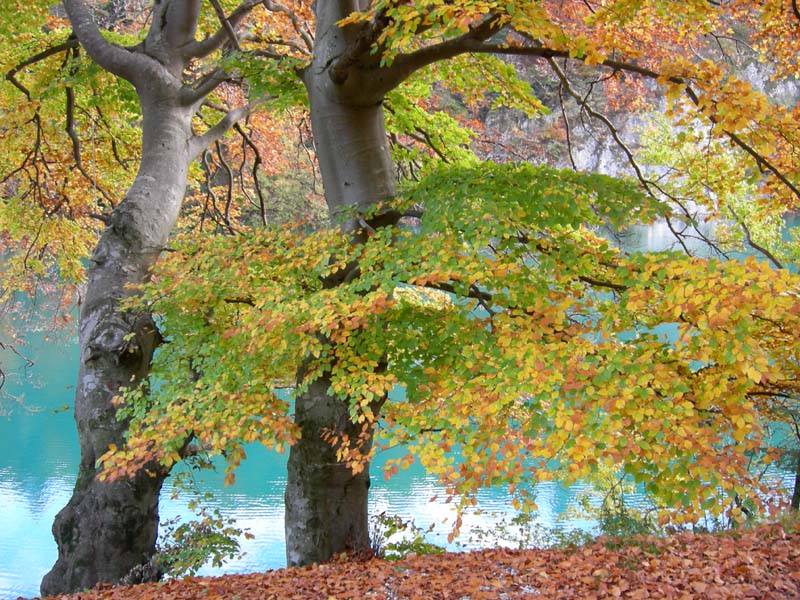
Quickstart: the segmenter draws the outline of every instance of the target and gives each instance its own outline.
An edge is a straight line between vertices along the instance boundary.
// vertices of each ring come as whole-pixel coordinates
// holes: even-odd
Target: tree
[[[724,59],[732,26],[752,33],[756,54],[777,43],[780,74],[792,73],[798,36],[775,36],[777,30],[800,28],[796,13],[781,3],[634,2],[568,3],[349,1],[315,3],[313,41],[306,4],[265,3],[296,37],[259,51],[270,60],[262,69],[274,83],[284,65],[297,69],[296,52],[289,61],[280,46],[314,52],[300,73],[306,89],[327,203],[344,236],[330,232],[299,236],[291,231],[255,233],[250,241],[204,240],[188,244],[161,266],[145,306],[162,314],[171,348],[153,373],[159,389],[128,391],[134,426],[128,448],[103,459],[118,474],[155,458],[167,464],[178,459],[181,440],[193,435],[207,450],[225,455],[232,470],[243,457],[242,442],[255,441],[290,449],[286,507],[287,559],[290,565],[325,560],[335,552],[368,547],[366,505],[374,434],[409,445],[410,453],[388,472],[418,459],[468,505],[479,486],[505,483],[526,502],[526,482],[547,476],[546,463],[568,480],[590,475],[600,464],[625,465],[624,475],[646,484],[665,519],[690,520],[705,511],[738,513],[742,498],[764,505],[748,462],[753,453],[768,448],[767,422],[796,400],[796,277],[779,265],[663,255],[627,256],[590,229],[665,216],[681,241],[698,228],[682,197],[659,187],[624,147],[641,189],[601,177],[510,165],[457,164],[434,170],[398,198],[385,123],[387,98],[425,66],[459,76],[466,91],[481,87],[463,54],[532,56],[547,65],[586,111],[589,105],[569,79],[570,60],[604,72],[618,90],[634,77],[664,86],[672,122],[729,143],[736,153],[736,172],[754,180],[767,215],[797,206],[797,108],[772,103],[718,60],[684,58],[688,40],[709,51],[718,43]],[[720,215],[736,208],[713,189],[691,196]],[[296,374],[294,416],[273,388]],[[751,247],[768,258],[773,253],[747,232],[760,216],[741,226]],[[418,215],[424,206],[421,232],[403,228],[401,218]],[[658,327],[668,324],[678,330],[678,340],[663,340]],[[404,402],[388,396],[397,385],[406,390]],[[614,130],[609,120],[595,110],[592,114]],[[456,447],[465,462],[453,462]],[[517,99],[530,91],[518,85]]]
[[[70,231],[81,245],[90,243],[76,216],[89,216],[106,224],[93,251],[87,273],[88,283],[82,301],[79,331],[81,355],[75,406],[75,415],[81,446],[81,460],[76,486],[68,505],[58,514],[52,529],[60,550],[58,560],[41,584],[44,595],[80,590],[101,581],[118,581],[153,553],[158,522],[158,493],[169,470],[154,464],[125,481],[103,482],[96,479],[98,458],[112,446],[123,444],[127,424],[116,420],[113,399],[121,387],[146,377],[159,338],[157,328],[149,314],[122,311],[118,303],[132,293],[128,286],[144,282],[173,230],[186,189],[190,163],[252,108],[252,104],[230,111],[200,135],[194,132],[193,121],[209,95],[229,78],[220,67],[197,71],[200,61],[236,40],[235,29],[259,2],[243,1],[227,18],[222,14],[217,32],[201,41],[196,39],[201,0],[160,0],[155,3],[153,18],[144,39],[126,48],[103,37],[83,0],[64,0],[74,35],[16,64],[6,77],[28,99],[37,135],[33,147],[3,181],[10,190],[9,201],[40,217],[27,224],[16,215],[16,234],[23,222],[23,233],[18,237],[30,245],[24,260],[28,260],[40,237],[24,234],[24,226],[63,228],[43,235],[67,247],[56,255],[69,262],[59,264],[66,279],[80,280],[81,248],[68,247]],[[75,75],[82,67],[78,59],[78,40],[97,66],[133,85],[141,110],[141,154],[139,168],[123,200],[116,204],[97,177],[85,168],[75,112],[75,92],[70,81],[66,87],[66,129],[72,144],[72,159],[57,156],[57,176],[44,156],[52,147],[45,142],[49,124],[42,117],[42,102],[22,83],[21,74],[32,66],[59,55],[66,55],[67,75]],[[101,199],[82,203],[79,196],[88,190],[66,183],[70,164]],[[9,209],[3,226],[14,234],[15,217]],[[126,167],[116,145],[112,148],[121,167]],[[61,210],[66,212],[71,219],[55,219]],[[107,209],[113,207],[108,214],[95,213],[98,207]],[[125,119],[125,114],[114,114],[111,119]],[[33,17],[43,15],[39,4]],[[99,101],[95,113],[103,118]],[[50,19],[55,30],[59,19]],[[47,185],[56,180],[56,191]]]
[[[627,89],[633,76],[665,86],[672,118],[684,128],[704,121],[713,140],[727,140],[753,164],[737,155],[738,172],[753,179],[772,214],[794,206],[797,196],[797,107],[779,106],[732,74],[723,60],[684,59],[687,39],[708,53],[718,43],[722,59],[740,47],[727,28],[751,31],[754,51],[777,58],[779,75],[793,74],[798,36],[777,34],[798,28],[795,11],[779,2],[681,3],[659,2],[566,3],[351,1],[283,4],[265,1],[270,28],[266,36],[254,31],[234,42],[226,26],[192,49],[230,42],[244,53],[227,64],[251,76],[252,86],[298,101],[297,70],[305,86],[328,206],[346,237],[324,232],[308,236],[266,233],[252,241],[199,241],[160,266],[161,291],[149,291],[144,309],[121,315],[100,355],[86,354],[118,375],[102,404],[111,436],[88,445],[76,499],[86,490],[124,489],[95,481],[93,461],[108,447],[107,462],[134,476],[156,459],[168,469],[192,436],[236,465],[243,440],[292,445],[286,505],[289,564],[321,560],[342,549],[365,547],[368,470],[373,434],[403,442],[466,503],[479,485],[507,482],[520,495],[542,460],[559,460],[566,478],[590,474],[596,462],[626,463],[629,476],[651,482],[650,492],[668,507],[728,506],[747,492],[746,454],[766,440],[758,431],[764,417],[794,401],[793,277],[783,270],[672,257],[626,257],[587,228],[662,215],[688,226],[679,241],[696,226],[679,196],[660,189],[627,154],[646,195],[601,177],[471,163],[430,170],[417,187],[401,194],[425,208],[420,234],[403,230],[401,217],[420,214],[420,207],[398,202],[385,120],[389,108],[390,139],[416,134],[424,115],[403,101],[430,82],[433,69],[467,97],[479,92],[488,73],[506,99],[533,107],[529,92],[493,55],[512,54],[539,61],[553,71],[563,91],[590,112],[589,103],[576,91],[572,63],[604,72],[612,89]],[[127,52],[104,42],[88,24],[89,43],[112,51],[104,67],[131,77],[145,66],[176,89],[188,56],[175,51],[175,39],[193,40],[194,3],[162,2],[146,40]],[[171,351],[158,354],[150,395],[129,391],[133,436],[122,450],[123,423],[111,425],[110,397],[136,373],[142,380],[150,362],[149,337],[125,339],[133,328],[144,334],[151,309],[163,315]],[[736,308],[704,311],[696,291],[709,289],[718,284]],[[276,381],[298,377],[294,420],[273,389]],[[129,282],[141,281],[166,237],[136,260]],[[89,282],[112,281],[111,297],[125,296],[121,279],[95,265]],[[676,323],[682,336],[674,347],[652,333],[659,323]],[[152,77],[136,86],[144,113],[154,107]],[[218,82],[213,75],[188,95],[195,101]],[[182,104],[176,111],[187,137],[192,113]],[[405,403],[390,399],[387,392],[400,383],[408,392]],[[692,199],[716,208],[725,199],[700,193]],[[446,143],[432,144],[443,160],[456,162]],[[451,451],[458,446],[471,467],[455,466]],[[150,468],[158,474],[146,489],[156,489],[165,470]],[[755,249],[766,246],[749,233],[742,231]],[[160,53],[161,67],[145,58],[148,52]],[[697,488],[678,494],[687,481],[700,481]],[[115,365],[114,350],[133,360]],[[697,333],[719,331],[707,344]]]

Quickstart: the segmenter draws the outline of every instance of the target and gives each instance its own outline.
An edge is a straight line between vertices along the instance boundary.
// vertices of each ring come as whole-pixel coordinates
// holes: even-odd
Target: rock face
[[[515,160],[549,164],[555,167],[597,172],[614,176],[629,176],[633,174],[628,159],[606,124],[582,109],[563,87],[559,95],[559,82],[553,73],[537,68],[533,62],[515,58],[513,61],[550,113],[529,119],[520,111],[500,109],[489,111],[482,116],[490,136],[498,142],[483,148],[484,157],[496,160]],[[599,85],[594,87],[590,104],[595,111],[607,119],[613,126],[624,145],[636,155],[642,130],[665,108],[665,101],[654,82],[646,82],[644,88],[640,83],[638,89],[622,89],[621,98],[608,98]],[[795,106],[800,100],[800,81],[788,80],[772,81],[768,66],[751,60],[739,68],[739,77],[751,83],[756,90],[766,93],[775,103],[785,106]],[[573,89],[582,96],[586,94],[593,80],[578,73],[572,82]],[[643,108],[630,110],[626,106],[628,102],[643,100],[652,107],[649,111]]]

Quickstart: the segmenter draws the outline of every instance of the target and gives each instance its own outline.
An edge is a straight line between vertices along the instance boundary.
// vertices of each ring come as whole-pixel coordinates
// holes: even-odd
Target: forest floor
[[[375,599],[478,600],[482,599],[587,600],[606,598],[649,599],[653,598],[713,600],[718,599],[800,600],[800,530],[779,525],[766,525],[719,534],[681,534],[665,538],[639,537],[619,542],[601,538],[589,545],[571,549],[525,550],[495,549],[465,553],[412,556],[397,562],[377,560],[347,561],[243,575],[208,578],[195,577],[128,587],[105,586],[64,598],[71,600],[208,600]]]

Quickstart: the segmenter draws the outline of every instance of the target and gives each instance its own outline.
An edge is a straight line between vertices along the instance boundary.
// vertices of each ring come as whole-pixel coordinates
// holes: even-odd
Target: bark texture
[[[373,101],[368,92],[347,85],[347,78],[332,77],[333,58],[344,55],[352,44],[358,43],[358,31],[340,29],[335,23],[363,4],[353,1],[317,2],[317,36],[313,63],[303,73],[311,109],[313,132],[328,206],[335,223],[353,236],[354,244],[364,239],[359,217],[395,194],[395,178],[385,128],[382,104]],[[285,499],[285,524],[288,565],[303,565],[326,561],[338,552],[368,550],[370,546],[367,507],[369,484],[369,463],[361,473],[353,474],[348,467],[338,462],[335,450],[321,438],[324,430],[343,431],[356,440],[362,427],[351,422],[348,403],[328,393],[330,382],[324,377],[311,385],[309,390],[296,399],[295,422],[300,426],[301,438],[290,450]],[[361,450],[370,451],[367,444]]]
[[[55,519],[53,533],[58,545],[58,561],[42,581],[41,591],[45,595],[93,587],[97,582],[117,582],[153,554],[158,526],[158,495],[167,472],[155,465],[150,466],[151,475],[141,472],[132,479],[111,483],[98,481],[96,462],[111,445],[124,446],[127,423],[117,420],[113,399],[121,387],[146,377],[158,337],[157,331],[149,315],[133,314],[119,310],[119,301],[132,292],[125,286],[143,282],[165,243],[177,217],[183,196],[190,157],[187,144],[191,114],[185,110],[162,110],[146,120],[142,162],[138,176],[126,197],[117,207],[92,257],[88,284],[80,318],[80,363],[75,404],[75,417],[80,441],[81,455],[78,477],[72,498]]]
[[[337,461],[335,450],[320,435],[325,428],[346,432],[352,438],[357,437],[360,430],[350,419],[347,404],[327,393],[330,382],[325,378],[311,384],[309,391],[296,399],[295,421],[300,428],[302,437],[291,449],[288,464],[288,479],[285,493],[287,564],[293,566],[324,562],[336,553],[369,548],[368,509],[369,467],[354,475],[347,466]]]
[[[117,582],[153,555],[157,536],[159,491],[168,472],[158,465],[150,465],[130,479],[111,482],[98,481],[96,461],[113,445],[124,447],[127,423],[117,420],[113,400],[120,388],[147,377],[159,335],[150,315],[121,311],[119,302],[132,292],[129,286],[144,282],[168,239],[176,221],[185,191],[189,164],[206,145],[218,137],[247,109],[234,110],[202,137],[193,134],[191,122],[205,96],[220,82],[206,77],[201,87],[183,84],[184,71],[192,58],[210,53],[227,39],[225,31],[197,43],[194,38],[201,0],[160,0],[155,3],[152,24],[144,42],[135,48],[122,48],[104,40],[82,0],[63,0],[75,32],[87,52],[101,67],[131,82],[137,90],[142,110],[142,158],[136,179],[123,201],[115,208],[92,256],[79,326],[80,362],[74,412],[81,448],[79,471],[72,498],[56,517],[52,530],[58,546],[58,560],[40,584],[42,595],[76,592],[102,582]],[[236,25],[255,2],[245,2],[232,22]]]

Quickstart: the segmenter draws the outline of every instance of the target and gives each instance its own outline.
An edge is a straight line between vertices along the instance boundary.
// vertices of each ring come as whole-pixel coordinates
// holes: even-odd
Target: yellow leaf
[[[749,379],[756,383],[760,383],[762,378],[762,373],[757,370],[753,365],[749,364],[745,366],[745,373]]]

